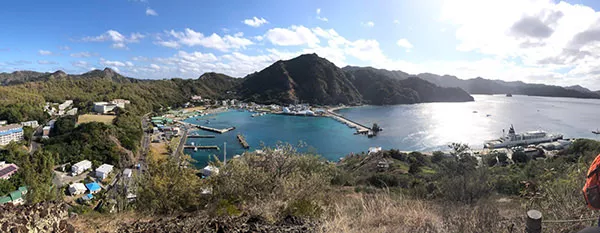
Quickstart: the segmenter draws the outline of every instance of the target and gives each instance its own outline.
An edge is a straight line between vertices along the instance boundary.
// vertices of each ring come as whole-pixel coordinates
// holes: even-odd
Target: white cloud
[[[45,56],[49,55],[53,55],[53,52],[46,50],[40,50],[37,52],[41,55]]]
[[[203,46],[203,47],[216,49],[225,52],[231,49],[239,49],[254,44],[251,40],[240,36],[244,34],[226,35],[222,37],[215,33],[211,34],[210,36],[206,36],[201,33],[188,28],[186,28],[183,32],[179,32],[172,30],[169,32],[167,32],[167,36],[171,37],[173,40],[159,41],[155,42],[156,44],[167,47],[174,48],[178,48],[182,45],[185,45],[189,47],[198,46]]]
[[[90,66],[88,62],[84,61],[73,61],[75,62],[71,62],[72,66],[86,70],[89,70],[90,68]]]
[[[111,67],[133,67],[134,65],[132,62],[128,61],[124,62],[120,61],[112,61],[104,59],[105,58],[100,58],[99,63],[104,66]]]
[[[138,33],[131,33],[129,37],[122,34],[115,30],[109,30],[104,33],[98,36],[90,37],[92,36],[84,37],[81,41],[88,42],[99,42],[110,41],[114,43],[110,47],[121,49],[127,48],[126,44],[131,43],[138,43],[141,39],[145,38],[145,35]]]
[[[158,16],[157,12],[154,10],[148,7],[145,12],[146,15],[149,16]]]
[[[413,45],[405,38],[403,38],[399,40],[395,43],[399,46],[406,49],[408,51],[413,48]]]
[[[302,45],[306,44],[310,46],[313,46],[320,42],[318,38],[311,31],[311,30],[303,26],[296,26],[294,25],[289,28],[273,28],[267,31],[264,37],[269,40],[272,44],[282,46],[289,46]]]
[[[93,56],[92,53],[88,52],[81,52],[77,53],[73,53],[69,55],[72,57],[81,58],[87,57],[89,57]]]
[[[41,65],[54,65],[58,64],[58,62],[45,60],[38,60],[37,63]]]
[[[367,21],[369,22],[362,22],[361,25],[368,27],[374,27],[375,25],[376,24],[372,21]]]
[[[160,66],[159,66],[155,64],[151,64],[150,66],[151,68],[156,70],[160,70]]]
[[[394,24],[400,24],[400,21],[396,19],[396,20],[393,21]]]
[[[66,46],[59,46],[59,49],[62,50],[67,51],[72,49],[70,47],[65,45]]]
[[[329,19],[325,17],[321,17],[320,15],[321,13],[321,9],[319,8],[317,8],[316,11],[317,16],[316,17],[317,19],[322,21],[327,22],[328,20]]]
[[[267,20],[261,17],[262,18],[257,18],[255,15],[255,17],[248,19],[243,20],[242,22],[247,25],[253,27],[260,27],[261,25],[269,23]]]

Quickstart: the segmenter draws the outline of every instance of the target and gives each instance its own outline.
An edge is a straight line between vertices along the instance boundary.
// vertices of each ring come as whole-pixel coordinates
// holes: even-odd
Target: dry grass
[[[372,232],[376,233],[397,232],[517,232],[523,231],[520,208],[506,203],[499,204],[494,201],[486,201],[473,206],[456,206],[438,203],[430,201],[407,198],[400,196],[394,196],[386,193],[376,194],[368,194],[358,193],[336,198],[340,200],[330,206],[322,228],[322,233],[337,232]]]
[[[79,124],[91,122],[99,122],[107,124],[112,124],[114,119],[117,116],[111,115],[103,115],[87,114],[83,114],[85,115],[80,115],[77,122]]]
[[[195,107],[187,108],[183,109],[183,111],[188,112],[198,111],[202,111],[206,109],[206,107],[202,106],[197,106],[199,107]]]
[[[103,214],[93,211],[90,212],[80,215],[72,220],[68,221],[76,228],[77,232],[118,232],[118,229],[124,224],[130,224],[136,221],[147,219],[151,219],[141,215],[133,211],[120,213],[110,214]]]
[[[169,154],[169,153],[167,149],[167,144],[163,142],[158,142],[160,143],[150,143],[150,146],[151,148],[154,152],[162,155],[163,154]]]

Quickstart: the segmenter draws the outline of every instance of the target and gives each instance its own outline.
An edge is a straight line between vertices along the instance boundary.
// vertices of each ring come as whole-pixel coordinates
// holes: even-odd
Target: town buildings
[[[68,189],[71,196],[72,195],[77,195],[85,193],[87,190],[86,186],[82,183],[74,183],[70,185]]]
[[[36,128],[39,126],[38,121],[24,121],[26,122],[21,122],[21,124],[23,127],[27,127]]]
[[[3,146],[9,144],[10,142],[23,140],[23,129],[21,125],[19,124],[10,124],[12,125],[8,125],[0,126],[0,146]]]

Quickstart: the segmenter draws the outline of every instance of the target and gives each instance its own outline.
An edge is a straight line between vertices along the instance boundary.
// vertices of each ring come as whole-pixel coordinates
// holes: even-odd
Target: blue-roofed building
[[[87,194],[85,195],[80,198],[84,201],[88,201],[92,200],[94,196],[91,194]]]
[[[12,124],[10,125],[0,126],[0,145],[6,145],[13,141],[18,141],[23,140],[23,129],[21,125],[19,124]]]
[[[90,192],[92,194],[99,192],[101,189],[100,185],[98,183],[94,182],[86,184],[85,185],[86,187]]]

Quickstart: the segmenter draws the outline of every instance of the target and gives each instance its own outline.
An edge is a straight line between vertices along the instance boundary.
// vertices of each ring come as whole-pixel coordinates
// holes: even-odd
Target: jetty
[[[249,149],[250,146],[249,145],[246,141],[243,135],[241,134],[237,134],[237,138],[240,143],[244,149]]]
[[[215,135],[189,135],[186,137],[191,138],[215,138]]]
[[[214,132],[222,134],[231,131],[235,129],[235,127],[231,127],[223,129],[219,129],[206,126],[200,125],[198,125],[182,121],[175,121],[178,123],[194,126],[200,129],[213,132]]]
[[[328,110],[329,116],[334,119],[338,121],[347,125],[348,127],[356,129],[356,133],[354,134],[368,134],[373,131],[368,127],[359,123],[349,119],[331,110]]]
[[[207,149],[220,150],[220,148],[218,146],[214,145],[201,145],[197,146],[193,145],[185,145],[184,148],[187,149],[195,149],[193,150],[202,149]]]

